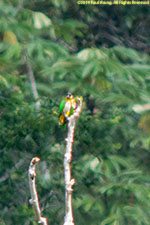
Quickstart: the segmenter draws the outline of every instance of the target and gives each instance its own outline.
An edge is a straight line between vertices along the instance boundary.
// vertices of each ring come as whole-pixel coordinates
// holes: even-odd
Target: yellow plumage
[[[77,106],[76,102],[72,94],[70,93],[68,93],[65,99],[61,101],[63,102],[60,103],[59,118],[59,124],[62,125],[65,123],[67,118],[71,115],[72,115]]]

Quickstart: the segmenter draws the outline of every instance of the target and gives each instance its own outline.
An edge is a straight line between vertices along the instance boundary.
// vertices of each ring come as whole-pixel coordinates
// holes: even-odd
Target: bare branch
[[[39,203],[38,195],[36,187],[35,179],[36,173],[36,164],[41,160],[37,157],[36,157],[32,159],[30,164],[28,174],[29,178],[29,182],[31,197],[30,203],[32,204],[34,210],[36,215],[36,219],[38,223],[38,224],[47,225],[48,225],[47,218],[41,216],[41,211]]]
[[[40,101],[38,100],[39,98],[36,86],[36,84],[34,76],[30,63],[29,63],[25,49],[23,47],[23,58],[24,62],[26,65],[29,79],[32,92],[33,95],[36,102],[35,105],[36,110],[38,111],[40,107]]]
[[[65,185],[65,213],[64,224],[62,225],[74,225],[72,207],[72,191],[73,191],[72,187],[75,183],[75,179],[71,179],[71,168],[72,152],[72,148],[74,139],[74,135],[75,131],[76,120],[79,116],[81,112],[82,108],[82,98],[79,98],[78,100],[79,102],[77,108],[72,116],[68,118],[68,131],[66,141],[66,149],[64,157],[64,167]]]

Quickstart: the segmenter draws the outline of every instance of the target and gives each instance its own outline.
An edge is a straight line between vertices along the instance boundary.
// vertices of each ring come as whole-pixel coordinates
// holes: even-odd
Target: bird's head
[[[66,100],[70,100],[73,99],[73,95],[71,93],[67,93],[66,98],[68,99]]]

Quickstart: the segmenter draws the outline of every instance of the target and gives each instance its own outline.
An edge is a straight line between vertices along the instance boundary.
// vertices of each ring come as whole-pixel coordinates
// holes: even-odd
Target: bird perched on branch
[[[66,122],[68,117],[72,115],[73,114],[75,109],[76,109],[77,105],[76,101],[71,93],[68,93],[65,98],[65,99],[62,100],[60,104],[59,111],[59,125],[64,125]]]

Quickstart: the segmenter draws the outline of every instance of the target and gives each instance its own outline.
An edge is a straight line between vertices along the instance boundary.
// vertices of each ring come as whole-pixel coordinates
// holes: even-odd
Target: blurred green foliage
[[[150,176],[149,172],[150,156],[150,140],[149,133],[150,115],[148,110],[138,114],[134,109],[135,104],[149,104],[150,79],[149,50],[149,25],[150,18],[149,14],[150,8],[145,6],[138,7],[128,7],[128,11],[122,6],[102,7],[92,6],[79,6],[74,1],[44,0],[25,1],[15,0],[1,0],[0,7],[0,132],[0,225],[7,225],[17,224],[26,225],[36,224],[33,210],[29,203],[30,197],[27,172],[31,159],[36,156],[41,158],[37,171],[37,184],[42,211],[44,216],[48,218],[49,224],[62,224],[64,216],[64,193],[63,158],[65,145],[66,129],[59,128],[57,115],[59,103],[68,90],[76,96],[83,96],[84,100],[83,111],[77,123],[73,150],[72,175],[76,180],[76,185],[74,186],[73,199],[74,219],[76,224],[100,225],[149,225],[150,211]],[[24,48],[34,74],[41,104],[39,112],[35,111],[35,101],[32,95],[28,78],[26,65],[23,54]]]

